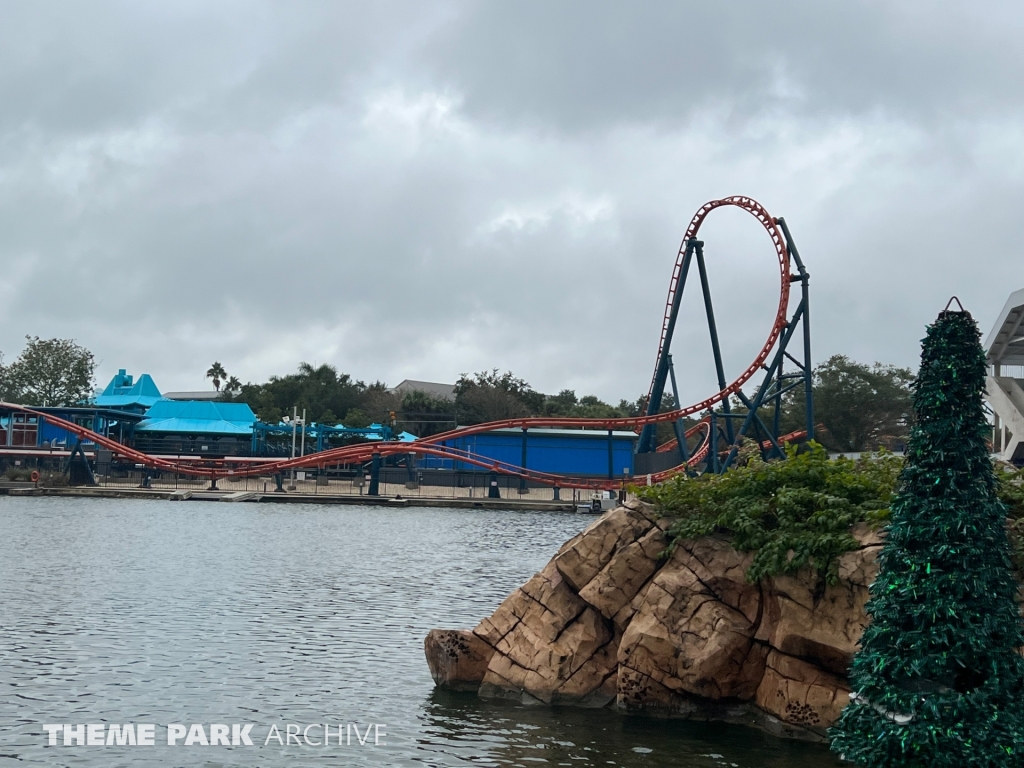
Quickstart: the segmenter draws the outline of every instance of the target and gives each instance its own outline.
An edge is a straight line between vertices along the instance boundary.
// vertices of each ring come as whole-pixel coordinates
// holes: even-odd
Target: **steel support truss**
[[[751,398],[740,389],[723,397],[706,412],[711,445],[703,471],[722,473],[733,463],[744,438],[752,439],[759,445],[763,458],[785,458],[785,452],[779,443],[783,398],[788,392],[803,387],[805,403],[805,428],[808,441],[814,437],[813,397],[813,376],[809,306],[809,276],[784,218],[773,220],[784,235],[789,262],[790,283],[800,283],[800,297],[796,307],[784,325],[772,352],[761,366],[764,375]],[[671,383],[677,406],[680,402],[673,361],[669,350],[685,285],[691,265],[696,261],[705,309],[718,385],[722,393],[727,387],[702,241],[691,237],[686,243],[678,280],[665,330],[657,368],[645,415],[660,413],[666,383]],[[656,449],[655,424],[648,424],[641,431],[637,452],[651,452]],[[689,452],[684,439],[678,439],[683,462],[687,460]],[[681,438],[685,430],[683,423],[674,422],[676,439]],[[770,409],[772,413],[770,418],[763,415]],[[787,370],[787,361],[793,366]]]

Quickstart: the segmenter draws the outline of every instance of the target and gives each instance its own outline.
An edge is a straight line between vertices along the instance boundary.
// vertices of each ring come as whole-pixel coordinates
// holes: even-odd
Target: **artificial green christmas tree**
[[[1017,652],[1024,644],[1024,627],[1016,600],[1017,587],[1006,529],[1006,510],[997,498],[994,471],[985,442],[988,426],[983,409],[986,364],[976,323],[966,311],[944,311],[927,330],[913,400],[918,422],[912,433],[899,490],[891,505],[891,519],[867,610],[871,618],[851,667],[851,701],[833,730],[833,749],[852,762],[874,768],[905,766],[928,768],[1024,767],[1024,658]]]

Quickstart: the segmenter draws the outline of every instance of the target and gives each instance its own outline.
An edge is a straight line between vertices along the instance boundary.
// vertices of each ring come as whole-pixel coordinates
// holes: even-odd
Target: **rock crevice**
[[[436,684],[475,691],[486,697],[509,697],[532,703],[558,703],[597,707],[609,705],[688,718],[746,723],[783,736],[821,740],[848,701],[846,670],[866,621],[864,608],[882,540],[865,526],[853,530],[861,546],[839,560],[839,584],[824,586],[812,571],[750,583],[745,579],[753,556],[737,552],[724,537],[711,536],[681,543],[664,559],[667,524],[649,504],[633,502],[610,511],[564,545],[549,563],[472,630],[432,630],[424,642],[428,663]]]

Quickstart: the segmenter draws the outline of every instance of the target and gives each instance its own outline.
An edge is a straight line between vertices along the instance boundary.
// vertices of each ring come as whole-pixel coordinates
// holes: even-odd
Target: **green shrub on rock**
[[[782,573],[793,573],[806,565],[823,569],[834,583],[836,557],[859,546],[849,531],[860,521],[881,528],[890,518],[889,506],[904,459],[885,451],[855,461],[844,457],[830,460],[820,445],[811,444],[810,450],[798,454],[790,447],[790,461],[766,463],[754,456],[747,466],[734,468],[723,475],[677,476],[660,485],[635,489],[641,498],[656,505],[660,512],[676,520],[669,531],[669,554],[677,541],[718,533],[727,534],[738,551],[758,551],[748,576],[752,580]],[[996,472],[998,496],[1007,508],[1008,526],[1018,577],[1024,575],[1024,470],[1005,465]]]
[[[756,553],[747,576],[752,581],[775,574],[796,572],[807,565],[816,568],[831,584],[837,580],[837,557],[859,546],[850,529],[859,522],[878,523],[888,518],[888,507],[904,460],[888,452],[855,460],[844,458],[830,459],[822,446],[812,442],[807,450],[798,453],[795,447],[789,448],[787,460],[767,463],[754,456],[745,466],[733,468],[721,475],[705,474],[698,477],[677,476],[658,486],[637,489],[640,497],[655,504],[666,516],[678,518],[669,530],[670,549],[679,541],[721,532],[729,535],[736,550]]]
[[[1024,470],[1014,468],[1010,464],[1006,464],[996,470],[997,486],[997,491],[999,498],[1007,508],[1009,522],[1008,527],[1015,569],[1019,578],[1024,572]]]

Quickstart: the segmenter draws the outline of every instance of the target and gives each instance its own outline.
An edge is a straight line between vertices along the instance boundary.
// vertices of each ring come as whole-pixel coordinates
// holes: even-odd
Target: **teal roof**
[[[250,407],[244,403],[227,403],[212,401],[181,401],[159,400],[146,413],[145,419],[136,426],[136,432],[163,432],[193,434],[224,435],[240,435],[251,436],[256,417]]]
[[[136,405],[148,407],[163,399],[161,394],[152,378],[147,374],[140,375],[137,381],[133,381],[133,377],[127,374],[125,369],[120,369],[100,395],[94,397],[94,404],[99,407],[126,407]]]

